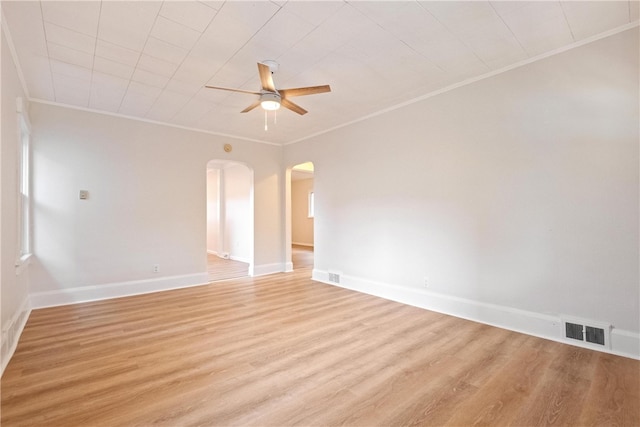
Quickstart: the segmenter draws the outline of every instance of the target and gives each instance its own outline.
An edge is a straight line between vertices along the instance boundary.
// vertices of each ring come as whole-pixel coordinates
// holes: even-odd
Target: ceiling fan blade
[[[269,66],[261,63],[258,63],[259,72],[262,88],[266,91],[272,92],[276,92],[275,86],[273,80],[271,71]]]
[[[260,106],[261,102],[259,98],[258,100],[243,110],[242,109],[241,113],[245,113],[250,111],[254,109],[259,106]]]
[[[229,91],[234,92],[251,94],[255,95],[259,95],[262,93],[260,92],[250,91],[246,90],[230,88],[220,87],[207,85],[205,86],[206,88],[215,89]]]
[[[331,90],[330,85],[324,85],[320,86],[316,86],[298,88],[282,89],[278,91],[283,98],[316,94],[330,92]]]
[[[307,114],[307,110],[306,110],[294,103],[285,98],[281,98],[281,105],[286,108],[292,111],[301,115]]]

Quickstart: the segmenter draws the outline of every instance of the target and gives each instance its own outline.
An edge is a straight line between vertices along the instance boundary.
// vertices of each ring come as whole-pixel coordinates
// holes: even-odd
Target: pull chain
[[[268,112],[269,111],[265,110],[265,121],[264,130],[267,131],[268,131]],[[277,124],[277,110],[274,110],[274,124]]]

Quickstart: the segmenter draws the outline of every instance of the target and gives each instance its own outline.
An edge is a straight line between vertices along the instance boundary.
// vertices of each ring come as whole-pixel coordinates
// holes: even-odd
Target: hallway
[[[314,248],[312,247],[297,245],[293,244],[292,247],[292,261],[294,270],[305,268],[312,269],[314,264]]]
[[[242,262],[229,259],[224,259],[212,254],[207,254],[207,269],[209,282],[245,277],[248,276],[248,272],[249,264]]]
[[[248,276],[248,263],[221,258],[213,254],[207,254],[207,263],[208,281],[211,282],[239,278]],[[294,270],[303,269],[312,269],[314,264],[314,253],[313,248],[299,245],[292,245],[292,261]]]

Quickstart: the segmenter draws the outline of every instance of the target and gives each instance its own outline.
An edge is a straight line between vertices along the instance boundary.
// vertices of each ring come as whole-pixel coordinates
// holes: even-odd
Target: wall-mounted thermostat
[[[89,192],[86,190],[80,190],[79,193],[79,198],[80,200],[84,200],[88,199],[89,195]]]

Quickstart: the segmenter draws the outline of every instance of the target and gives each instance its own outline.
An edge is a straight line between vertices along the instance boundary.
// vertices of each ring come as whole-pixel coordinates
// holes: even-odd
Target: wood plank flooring
[[[248,276],[248,272],[249,264],[242,262],[229,259],[224,259],[212,254],[207,254],[207,261],[208,281],[211,282],[236,278],[244,277]],[[313,268],[313,248],[299,245],[292,245],[292,261],[294,269],[305,268]]]
[[[79,305],[33,310],[17,350],[1,381],[1,426],[291,426],[500,425],[640,426],[640,362],[490,327],[311,281],[309,267],[290,273],[217,282],[203,286]]]
[[[249,264],[239,261],[221,258],[216,255],[207,253],[207,269],[209,282],[244,277],[248,276],[248,272]]]
[[[305,246],[297,245],[292,245],[292,262],[294,270],[299,269],[312,269],[314,264],[314,255],[313,248]]]

